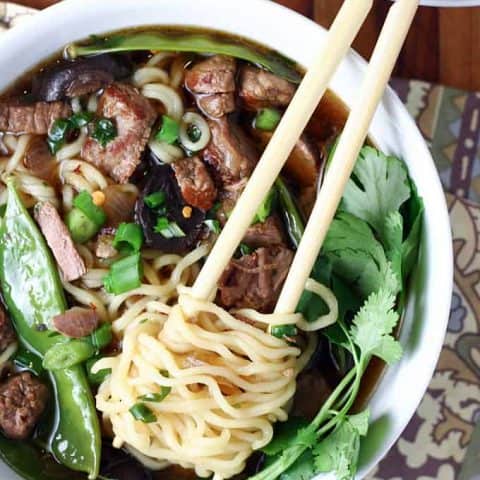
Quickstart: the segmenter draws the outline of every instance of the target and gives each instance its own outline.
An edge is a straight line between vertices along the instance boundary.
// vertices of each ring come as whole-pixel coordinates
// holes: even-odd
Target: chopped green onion
[[[128,410],[135,419],[144,423],[154,423],[157,419],[155,415],[149,407],[143,403],[137,403]]]
[[[51,152],[54,156],[62,147],[65,143],[67,135],[69,134],[72,129],[72,125],[68,119],[56,119],[53,123],[48,133],[48,137],[47,142]]]
[[[282,325],[272,326],[271,330],[271,334],[276,337],[281,339],[287,337],[293,337],[297,335],[298,331],[295,325],[289,324],[291,325]]]
[[[90,342],[94,348],[98,351],[107,346],[111,343],[113,339],[112,326],[110,323],[104,323],[91,334],[90,338]]]
[[[162,402],[171,392],[171,387],[166,386],[162,386],[161,388],[161,392],[159,393],[151,393],[138,397],[138,400],[149,402],[158,403]]]
[[[196,125],[192,123],[187,128],[187,134],[190,140],[194,143],[198,142],[200,139],[202,135],[200,128]]]
[[[239,247],[239,249],[241,256],[243,256],[250,255],[252,252],[253,251],[251,247],[244,243],[241,243]]]
[[[179,226],[176,222],[171,222],[165,217],[161,217],[157,219],[157,223],[154,229],[155,232],[161,234],[164,238],[168,239],[185,237],[186,236],[183,230]]]
[[[67,215],[66,220],[66,224],[70,232],[72,239],[77,243],[82,244],[88,241],[95,236],[99,229],[97,225],[84,214],[81,210],[77,208],[73,208]]]
[[[276,129],[281,119],[281,113],[277,110],[270,108],[264,108],[259,111],[255,119],[254,126],[257,129],[268,131],[272,131]]]
[[[180,125],[177,121],[166,115],[162,115],[162,126],[155,136],[155,140],[169,144],[174,144],[178,140],[180,132]]]
[[[132,290],[141,286],[141,280],[143,275],[142,263],[140,253],[135,254],[119,260],[111,265],[109,273],[104,279],[104,286],[107,292],[113,294],[118,295]]]
[[[210,231],[216,234],[219,234],[221,231],[220,223],[218,220],[212,219],[206,219],[204,222],[204,224],[208,227]]]
[[[110,369],[103,369],[95,373],[92,372],[92,366],[103,357],[97,356],[91,358],[87,360],[85,366],[87,374],[88,380],[91,386],[97,386],[104,382],[107,376],[111,374],[112,370]]]
[[[275,198],[276,200],[276,190],[273,186],[267,195],[258,209],[256,214],[252,223],[264,223],[271,214],[273,209]]]
[[[90,136],[94,139],[104,148],[112,141],[116,138],[117,134],[117,128],[111,120],[104,118],[95,121],[93,131]]]
[[[218,201],[213,205],[213,206],[207,213],[207,218],[210,219],[215,219],[219,210],[221,209],[222,203]]]
[[[84,362],[88,359],[93,356],[95,352],[93,347],[89,343],[78,340],[74,340],[65,343],[57,344],[50,348],[45,354],[43,361],[43,367],[48,370],[58,370],[68,368]]]
[[[84,213],[97,227],[99,230],[105,223],[107,218],[105,212],[99,207],[93,203],[93,199],[90,193],[86,191],[83,191],[75,197],[73,201],[73,205]]]
[[[144,241],[143,231],[140,225],[133,223],[121,223],[118,228],[113,241],[113,247],[120,252],[130,254],[140,251]]]
[[[162,191],[158,191],[158,192],[153,193],[145,197],[144,201],[148,208],[155,209],[164,205],[166,201],[166,193]]]
[[[93,113],[87,111],[83,111],[75,114],[71,116],[69,120],[71,124],[71,127],[74,128],[79,129],[89,124],[93,119],[94,118]]]

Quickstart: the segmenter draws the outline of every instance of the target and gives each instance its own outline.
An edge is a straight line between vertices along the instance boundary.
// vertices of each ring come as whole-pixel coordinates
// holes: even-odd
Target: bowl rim
[[[66,0],[32,16],[29,20],[2,34],[0,38],[0,70],[3,78],[12,79],[19,76],[18,71],[33,67],[55,52],[49,47],[37,44],[43,37],[49,45],[57,44],[59,48],[70,41],[81,39],[92,33],[101,33],[116,30],[118,26],[155,24],[212,27],[219,26],[221,30],[241,35],[276,49],[305,65],[309,64],[313,54],[305,47],[325,39],[325,30],[313,21],[285,7],[267,0],[243,0],[244,10],[240,10],[231,3],[223,0],[177,0],[173,3],[169,0],[103,0],[99,2],[95,0]],[[403,156],[426,204],[422,258],[427,270],[427,283],[421,293],[411,293],[407,317],[412,317],[411,324],[404,325],[399,339],[407,348],[417,323],[414,311],[416,304],[425,301],[426,314],[420,323],[430,323],[427,348],[423,343],[420,350],[407,350],[408,354],[399,364],[388,369],[371,401],[374,420],[392,416],[392,405],[385,405],[378,396],[388,392],[390,397],[403,394],[402,405],[393,409],[394,416],[389,435],[371,457],[363,462],[357,478],[362,478],[383,458],[398,439],[417,409],[431,380],[441,351],[449,317],[451,293],[453,289],[453,254],[449,218],[443,190],[433,160],[425,142],[415,123],[396,94],[388,86],[372,125],[372,136],[381,149],[389,153],[405,152]],[[348,83],[352,78],[360,78],[367,64],[354,50],[350,52],[332,80],[332,88],[350,107],[354,100],[356,88]],[[408,383],[400,379],[403,368],[403,374],[417,375],[414,392],[404,390]],[[295,33],[287,38],[282,38],[284,26]],[[212,8],[218,15],[208,17],[202,10]],[[11,82],[0,78],[0,90]],[[152,22],[137,21],[137,18],[156,19]],[[30,45],[36,54],[21,49]],[[63,19],[61,30],[57,28],[59,17]],[[171,18],[181,19],[178,23],[165,21]],[[107,12],[112,17],[102,18],[101,12]],[[160,20],[159,15],[162,5],[166,7]],[[414,149],[417,162],[412,161]],[[250,11],[258,12],[252,18]],[[420,335],[426,340],[425,332]]]

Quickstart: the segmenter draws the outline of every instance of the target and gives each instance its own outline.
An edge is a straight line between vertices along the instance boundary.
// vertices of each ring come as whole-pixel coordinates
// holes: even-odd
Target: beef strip
[[[238,126],[225,117],[217,121],[209,121],[209,125],[212,135],[212,139],[209,145],[203,152],[203,158],[206,163],[212,167],[218,181],[224,185],[230,185],[250,176],[258,160],[258,155],[250,141]]]
[[[35,209],[35,217],[46,240],[62,272],[64,280],[71,281],[78,279],[86,273],[86,267],[84,262],[75,247],[74,243],[66,226],[63,222],[58,212],[51,203],[45,202],[37,205]]]
[[[217,191],[214,183],[204,163],[197,157],[193,157],[174,162],[172,166],[184,200],[187,204],[205,211],[209,210],[213,205],[217,196]]]
[[[197,102],[198,107],[208,116],[214,118],[220,118],[227,114],[235,111],[235,88],[236,62],[234,58],[217,55],[194,65],[191,69],[186,72],[185,81],[185,86],[194,96]]]
[[[250,66],[244,66],[241,71],[239,95],[247,107],[254,110],[267,107],[284,107],[288,105],[292,99],[295,93],[295,86],[286,80],[264,70]]]
[[[276,216],[271,216],[263,223],[259,222],[249,227],[245,236],[243,242],[252,248],[267,247],[275,245],[285,245],[286,241],[284,231],[280,219]]]
[[[135,171],[141,161],[141,156],[147,144],[156,115],[155,111],[149,100],[141,95],[130,85],[115,83],[106,88],[100,99],[97,112],[97,116],[112,119],[116,125],[118,135],[104,148],[94,139],[88,138],[82,150],[82,157],[109,175],[118,183],[127,183],[130,177]]]
[[[57,119],[70,117],[72,113],[70,105],[62,102],[54,102],[50,103],[44,102],[39,102],[31,104],[12,104],[6,103],[0,104],[0,131],[18,134],[32,134],[43,135],[47,134],[52,123]]]
[[[16,336],[6,312],[0,304],[0,354],[4,352],[8,347],[10,345],[16,340]]]
[[[267,248],[261,248],[249,255],[244,256],[239,259],[233,259],[222,275],[219,282],[219,302],[226,308],[251,308],[264,313],[272,312],[293,259],[293,251],[281,246],[275,246]]]
[[[28,438],[32,433],[46,406],[48,395],[48,388],[29,372],[24,372],[9,378],[0,388],[0,427],[7,438],[18,440],[22,440]]]
[[[86,308],[74,307],[52,318],[52,321],[54,326],[57,331],[68,337],[75,338],[82,338],[88,336],[97,328],[99,321],[98,313],[93,308]]]

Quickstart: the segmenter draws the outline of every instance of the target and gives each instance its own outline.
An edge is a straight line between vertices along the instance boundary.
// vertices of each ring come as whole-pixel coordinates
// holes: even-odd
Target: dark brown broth
[[[348,114],[348,110],[345,105],[330,89],[319,104],[307,128],[308,133],[320,146],[329,142],[340,132],[344,125]],[[59,52],[20,77],[17,81],[0,96],[0,101],[16,97],[23,97],[28,101],[32,79],[37,73],[61,60],[63,52]],[[322,351],[316,356],[318,357],[311,369],[314,373],[325,378],[330,388],[334,388],[341,378],[336,370],[332,359],[327,351]],[[363,405],[372,395],[384,369],[383,363],[379,361],[374,361],[363,378],[363,382],[357,405]],[[245,39],[220,32],[194,29],[185,29],[173,27],[156,28],[163,33],[175,35],[181,35],[185,33],[207,33],[221,39],[232,39],[264,52],[269,51],[265,47],[251,42]],[[151,472],[151,478],[155,480],[188,480],[197,478],[193,471],[173,466],[160,472]],[[259,455],[255,454],[245,472],[235,478],[239,480],[245,478],[257,468],[259,461]],[[54,459],[46,454],[44,462],[46,473],[53,467]],[[310,400],[314,405],[315,391],[305,391],[301,393]],[[316,407],[317,411],[321,405],[321,399],[318,398]],[[243,119],[245,130],[249,127],[247,120]],[[70,478],[71,474],[65,469],[65,478]],[[55,471],[60,471],[61,467],[55,463]],[[146,27],[133,29],[138,32],[146,29]],[[140,54],[137,59],[146,59],[145,55]],[[148,27],[148,31],[152,31],[153,27]],[[129,478],[129,480],[138,480],[135,478]],[[80,474],[75,474],[76,479]],[[130,30],[123,33],[133,32]]]

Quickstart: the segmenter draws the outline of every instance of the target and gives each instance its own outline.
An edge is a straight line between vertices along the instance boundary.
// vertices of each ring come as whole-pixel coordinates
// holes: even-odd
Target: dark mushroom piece
[[[144,234],[146,246],[168,253],[184,253],[196,245],[203,231],[203,224],[206,214],[200,210],[187,205],[183,198],[172,168],[167,165],[153,166],[149,171],[144,188],[136,204],[135,212],[136,222],[142,226]],[[167,238],[154,230],[160,217],[165,217],[171,222],[176,223],[184,235]],[[165,193],[164,212],[159,213],[156,209],[148,207],[145,202],[146,197],[160,191]]]
[[[35,99],[48,102],[52,102],[93,93],[118,80],[128,77],[132,72],[132,65],[127,55],[103,54],[74,60],[62,60],[53,67],[43,71],[34,77],[32,89],[32,94]]]

